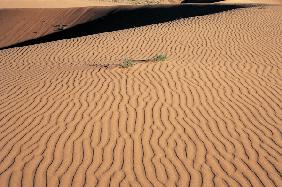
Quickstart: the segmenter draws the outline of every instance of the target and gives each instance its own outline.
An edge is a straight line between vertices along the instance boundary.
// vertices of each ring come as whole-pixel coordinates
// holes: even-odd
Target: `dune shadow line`
[[[77,25],[67,29],[44,36],[39,38],[33,39],[9,46],[1,49],[25,46],[59,40],[73,38],[95,34],[99,33],[108,32],[137,27],[153,24],[166,22],[171,21],[178,19],[212,14],[239,8],[246,8],[246,6],[238,5],[200,5],[195,4],[191,5],[181,4],[183,5],[149,6],[145,6],[137,8],[123,7],[116,8],[105,16],[89,22]]]

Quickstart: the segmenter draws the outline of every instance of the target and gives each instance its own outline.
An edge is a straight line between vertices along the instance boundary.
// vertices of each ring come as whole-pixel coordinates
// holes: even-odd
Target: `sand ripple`
[[[95,185],[148,186],[282,186],[282,143],[281,139],[282,125],[282,78],[281,74],[282,50],[282,7],[269,6],[237,10],[206,16],[183,19],[171,22],[71,39],[0,51],[0,186],[91,186]],[[94,64],[120,64],[124,58],[147,59],[159,53],[166,53],[169,60],[162,62],[152,62],[139,64],[127,69],[90,66]]]

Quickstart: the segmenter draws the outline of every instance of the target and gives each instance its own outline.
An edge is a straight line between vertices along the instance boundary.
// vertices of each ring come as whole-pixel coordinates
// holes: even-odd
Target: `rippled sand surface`
[[[250,8],[238,9],[210,15],[181,19],[169,22],[51,42],[0,50],[0,186],[118,186],[257,186],[282,186],[282,138],[281,134],[282,126],[282,34],[282,6],[259,6]],[[165,61],[140,63],[128,68],[122,68],[115,66],[101,66],[105,64],[121,64],[125,58],[138,59],[149,59],[159,53],[165,53],[168,57]]]

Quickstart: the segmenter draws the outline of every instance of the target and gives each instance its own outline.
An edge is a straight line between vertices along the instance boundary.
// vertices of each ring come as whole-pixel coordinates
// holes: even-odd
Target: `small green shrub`
[[[134,65],[134,61],[131,59],[125,59],[121,65],[119,65],[123,68],[127,68],[130,67]]]
[[[136,64],[139,63],[146,62],[150,62],[154,61],[152,62],[165,61],[167,58],[168,57],[164,54],[158,54],[160,55],[155,55],[153,58],[144,60],[140,60],[126,59],[120,64],[119,65],[120,67],[125,68],[131,67]]]
[[[168,57],[164,54],[160,54],[155,56],[152,58],[152,61],[165,61],[167,58]]]

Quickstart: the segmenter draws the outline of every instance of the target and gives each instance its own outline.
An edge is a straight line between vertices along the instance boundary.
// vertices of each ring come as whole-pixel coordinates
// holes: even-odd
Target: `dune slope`
[[[128,186],[241,186],[281,186],[282,133],[282,80],[281,76],[282,48],[281,6],[265,6],[230,11],[211,15],[181,19],[165,23],[104,33],[16,48],[0,50],[0,185],[5,186],[71,186],[115,185]],[[140,59],[148,59],[159,53],[166,53],[168,57],[167,61],[141,63],[126,69],[115,67],[102,67],[101,64],[120,64],[125,58]]]
[[[107,14],[112,11],[116,7],[105,7],[99,6],[101,7],[79,8],[53,8],[43,9],[39,8],[31,9],[30,8],[24,9],[0,9],[0,48],[1,48],[32,39],[37,38],[72,27],[76,25],[91,21],[106,15]]]
[[[214,4],[208,5],[199,5],[196,4],[192,5],[166,5],[144,6],[127,6],[105,7],[96,7],[84,9],[83,8],[77,9],[55,9],[50,11],[52,14],[48,13],[48,9],[43,10],[45,14],[40,14],[39,18],[44,20],[48,23],[42,26],[41,21],[35,20],[29,21],[29,19],[22,20],[20,19],[13,19],[14,15],[18,13],[18,9],[13,9],[6,13],[6,11],[2,11],[3,16],[5,16],[4,29],[0,29],[0,33],[4,34],[2,42],[2,48],[0,43],[0,49],[6,48],[17,47],[65,39],[73,38],[100,33],[113,31],[165,22],[172,21],[178,19],[211,14],[225,11],[240,8],[245,8],[249,6],[235,5],[218,5]],[[17,25],[16,22],[19,22],[27,28],[31,28],[37,31],[42,31],[42,28],[50,32],[48,33],[39,32],[36,36],[29,35],[30,31],[23,30],[17,31],[19,29],[12,26]],[[35,16],[39,9],[27,9],[21,13]],[[54,14],[53,15],[54,10],[62,14],[62,16]],[[69,20],[73,20],[73,23],[69,25],[65,23]],[[68,20],[63,21],[63,16],[68,16]],[[78,12],[77,16],[73,13],[69,15],[74,10]],[[57,20],[57,24],[49,24],[55,20]],[[6,23],[10,23],[8,26]],[[22,38],[20,40],[16,38]]]

